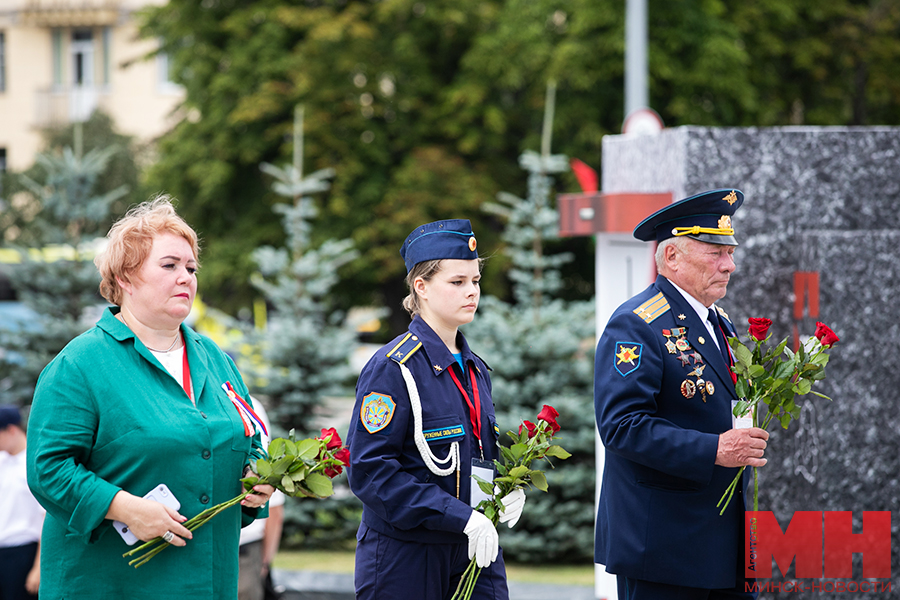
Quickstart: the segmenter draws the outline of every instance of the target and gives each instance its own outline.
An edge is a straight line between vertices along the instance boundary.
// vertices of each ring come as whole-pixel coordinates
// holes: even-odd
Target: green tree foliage
[[[123,188],[127,191],[113,203],[111,214],[123,214],[129,205],[145,199],[140,197],[139,164],[143,150],[131,137],[118,132],[110,116],[100,110],[95,110],[88,119],[84,123],[51,126],[41,130],[45,153],[62,153],[66,147],[77,153],[76,146],[80,143],[82,155],[97,149],[116,148],[108,159],[105,169],[96,177],[94,192]],[[32,167],[22,173],[11,172],[4,175],[0,189],[7,198],[13,198],[18,192],[27,191],[20,174],[32,179],[41,179],[45,168],[37,161]],[[11,232],[16,233],[20,224],[10,224],[8,220],[3,223],[5,232],[9,232],[9,226],[14,225],[18,227]],[[76,127],[81,130],[76,133]]]
[[[353,375],[349,359],[355,344],[355,331],[342,312],[334,308],[330,293],[338,278],[338,270],[357,256],[352,240],[327,240],[316,248],[311,241],[314,218],[318,212],[309,194],[326,191],[334,171],[322,170],[303,178],[295,167],[279,168],[264,162],[262,170],[276,179],[273,189],[281,196],[291,198],[294,202],[277,204],[273,209],[281,216],[287,239],[285,248],[266,246],[254,250],[252,258],[259,270],[252,284],[261,291],[271,309],[266,327],[261,336],[262,368],[247,367],[257,375],[254,389],[269,399],[267,406],[272,422],[284,430],[296,429],[300,437],[319,432],[312,430],[316,409],[324,404],[326,397],[348,392],[347,385]]]
[[[288,155],[293,105],[303,102],[308,114],[307,147],[317,169],[332,164],[340,175],[322,207],[322,226],[315,237],[351,237],[365,251],[337,290],[358,299],[361,291],[390,306],[398,306],[403,292],[392,284],[404,274],[396,243],[419,223],[441,218],[477,215],[477,206],[516,179],[512,166],[519,151],[518,140],[533,123],[514,118],[532,112],[521,107],[516,98],[528,94],[519,89],[481,119],[479,102],[471,97],[475,108],[464,105],[470,99],[469,84],[460,80],[465,56],[479,35],[489,30],[503,3],[468,0],[453,3],[379,2],[325,2],[288,4],[272,1],[195,3],[176,0],[149,13],[145,33],[163,38],[163,49],[171,55],[175,79],[187,88],[186,120],[161,142],[161,161],[150,174],[151,182],[183,199],[185,216],[205,231],[210,243],[205,273],[208,291],[211,262],[239,263],[241,250],[278,237],[266,224],[271,201],[256,170],[256,163]],[[473,217],[475,227],[487,247],[494,235],[489,221]],[[488,140],[475,139],[462,132],[487,126]],[[231,247],[219,257],[215,243]],[[234,288],[213,281],[216,290]]]
[[[98,294],[99,275],[93,263],[97,238],[104,236],[110,225],[112,205],[127,193],[125,186],[96,194],[97,184],[118,148],[110,148],[90,150],[82,159],[67,148],[60,154],[51,153],[38,155],[37,162],[38,180],[22,175],[19,179],[28,193],[19,196],[4,210],[4,218],[15,224],[4,229],[8,235],[13,230],[17,235],[4,245],[18,250],[20,262],[8,266],[8,276],[19,300],[36,315],[26,321],[0,324],[0,384],[7,400],[21,404],[29,404],[39,374],[50,360],[74,337],[89,328],[97,315],[89,309],[103,303]]]
[[[403,292],[391,283],[404,274],[395,243],[421,221],[470,215],[497,191],[522,186],[512,165],[525,148],[536,147],[539,128],[536,116],[548,78],[559,82],[559,101],[554,134],[561,152],[599,167],[601,135],[618,132],[623,118],[624,2],[608,0],[437,0],[348,0],[172,0],[147,12],[143,34],[160,38],[172,62],[174,79],[186,87],[185,119],[160,142],[160,161],[149,174],[152,186],[181,197],[186,217],[201,228],[208,241],[205,289],[233,304],[249,301],[239,283],[253,270],[248,251],[263,243],[279,243],[281,232],[268,211],[275,201],[255,165],[288,157],[293,106],[301,102],[308,108],[308,147],[317,167],[334,166],[340,176],[325,200],[317,239],[350,237],[365,250],[335,289],[346,298],[358,299],[361,291],[394,308]],[[650,102],[668,125],[892,124],[900,120],[900,84],[892,73],[900,54],[900,9],[895,1],[739,0],[650,0],[649,5]],[[494,247],[496,222],[476,218],[474,225],[485,246]],[[567,248],[588,257],[588,241],[567,240]],[[499,286],[502,274],[488,268],[485,284]],[[562,180],[566,189],[577,189],[568,173]],[[576,274],[590,281],[589,265]]]
[[[558,440],[573,456],[546,471],[550,492],[530,491],[523,517],[512,532],[500,526],[501,543],[508,559],[520,561],[590,560],[593,547],[594,495],[594,423],[592,406],[594,325],[592,301],[566,301],[558,297],[563,282],[558,269],[574,257],[568,253],[546,253],[547,243],[558,235],[558,216],[550,200],[553,181],[551,176],[568,170],[566,159],[562,155],[544,156],[525,151],[519,163],[528,173],[528,197],[523,199],[510,194],[499,194],[500,203],[487,206],[506,220],[503,238],[512,264],[510,271],[516,303],[508,303],[495,296],[483,296],[475,322],[464,331],[471,344],[492,365],[492,394],[501,431],[514,430],[526,419],[533,421],[544,403],[560,411]]]

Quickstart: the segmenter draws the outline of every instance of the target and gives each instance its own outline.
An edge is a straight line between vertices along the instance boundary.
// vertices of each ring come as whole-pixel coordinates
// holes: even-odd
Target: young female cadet
[[[413,317],[408,331],[377,351],[362,371],[357,384],[355,411],[348,435],[351,458],[349,477],[351,489],[365,504],[357,539],[355,583],[357,600],[417,599],[434,600],[450,598],[472,557],[482,569],[473,597],[482,600],[508,600],[506,575],[496,529],[487,517],[472,508],[484,497],[471,474],[492,480],[492,461],[498,457],[498,434],[491,396],[490,367],[470,350],[458,327],[473,320],[480,296],[480,269],[476,240],[468,220],[443,220],[416,227],[399,250],[406,264],[410,293],[402,305]],[[512,527],[521,515],[525,496],[521,489],[502,499],[506,507],[500,520]]]

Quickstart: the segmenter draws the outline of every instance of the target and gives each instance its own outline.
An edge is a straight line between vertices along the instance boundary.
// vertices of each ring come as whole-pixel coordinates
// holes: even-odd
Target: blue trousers
[[[36,595],[28,594],[25,589],[25,584],[27,576],[34,564],[38,544],[35,542],[21,546],[0,548],[0,587],[0,600],[28,600],[37,599]]]
[[[356,600],[449,600],[455,592],[461,577],[470,561],[467,555],[467,543],[447,544],[429,544],[397,540],[362,525],[357,544],[355,559]],[[507,587],[505,566],[501,550],[496,561],[487,568],[481,570],[472,596],[472,600],[508,600],[509,596]]]

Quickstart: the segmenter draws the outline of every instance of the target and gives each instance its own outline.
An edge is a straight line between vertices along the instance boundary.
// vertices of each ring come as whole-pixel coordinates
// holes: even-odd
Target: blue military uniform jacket
[[[420,317],[414,317],[408,332],[378,350],[363,369],[356,388],[356,405],[347,438],[350,450],[349,485],[364,505],[359,537],[369,528],[396,539],[426,543],[463,543],[468,539],[462,532],[470,516],[471,461],[480,457],[478,441],[473,433],[467,404],[448,372],[451,368],[460,376],[459,364],[434,331]],[[414,422],[407,388],[398,363],[401,359],[410,370],[416,382],[422,405],[423,429],[433,454],[439,458],[447,457],[452,442],[459,441],[461,467],[458,499],[456,474],[437,476],[427,468],[414,441]],[[481,436],[485,460],[498,459],[498,434],[491,396],[491,385],[487,365],[470,350],[463,336],[459,334],[461,353],[467,372],[461,379],[472,399],[472,385],[469,381],[468,365],[473,367],[481,404]]]
[[[665,277],[659,276],[653,285],[615,310],[598,344],[595,369],[595,405],[597,425],[606,453],[596,531],[595,562],[606,565],[607,572],[648,581],[710,589],[734,587],[742,548],[743,495],[738,491],[722,517],[716,504],[738,470],[715,465],[719,434],[732,428],[732,401],[737,399],[730,371],[709,332],[692,307]],[[733,326],[720,310],[729,336],[735,335]]]

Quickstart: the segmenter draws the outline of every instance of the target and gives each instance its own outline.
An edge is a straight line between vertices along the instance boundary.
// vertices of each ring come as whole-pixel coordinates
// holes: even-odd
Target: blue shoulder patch
[[[389,395],[373,392],[366,395],[363,399],[360,412],[360,421],[364,428],[371,434],[373,434],[384,429],[390,422],[393,416],[396,404]]]
[[[642,344],[635,342],[616,342],[614,358],[614,367],[623,377],[637,370],[640,365],[641,360]]]

